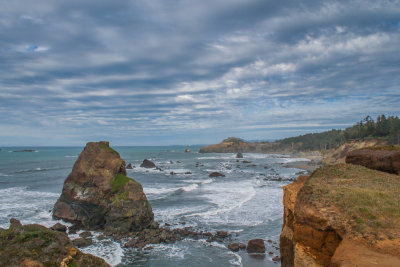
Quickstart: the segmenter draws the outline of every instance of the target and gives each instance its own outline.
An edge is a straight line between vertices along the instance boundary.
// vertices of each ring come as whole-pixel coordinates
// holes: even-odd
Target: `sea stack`
[[[155,227],[154,217],[151,206],[148,201],[140,183],[126,176],[125,161],[121,159],[119,153],[109,147],[109,142],[105,141],[98,142],[89,142],[84,149],[75,163],[71,172],[65,181],[61,195],[54,207],[53,213],[53,217],[57,219],[62,219],[82,228],[96,230],[100,230],[115,234],[123,234],[132,231],[139,231],[146,228]]]

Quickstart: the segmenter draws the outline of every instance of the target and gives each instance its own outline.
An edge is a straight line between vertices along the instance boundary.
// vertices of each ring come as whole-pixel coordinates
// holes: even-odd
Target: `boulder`
[[[243,154],[240,152],[239,152],[236,154],[236,158],[243,158]]]
[[[74,165],[72,171],[67,178],[64,183],[61,196],[56,203],[53,210],[53,218],[60,219],[73,223],[76,228],[83,228],[91,230],[99,230],[108,232],[114,234],[120,234],[127,233],[131,231],[139,231],[148,227],[152,224],[154,216],[150,205],[143,191],[141,184],[126,176],[125,163],[120,157],[118,153],[110,147],[108,142],[103,141],[101,142],[89,142],[80,155]]]
[[[239,251],[239,243],[232,243],[228,245],[228,249],[235,252],[238,251]]]
[[[217,231],[217,234],[215,234],[219,237],[225,238],[226,237],[230,234],[229,233],[225,231]]]
[[[64,225],[60,223],[57,223],[53,225],[50,229],[57,231],[66,233],[67,229],[68,228]]]
[[[78,239],[74,239],[72,242],[75,246],[80,247],[86,247],[92,244],[92,239],[90,238],[76,238]]]
[[[221,173],[217,172],[213,172],[209,174],[209,177],[225,177],[225,175]]]
[[[147,168],[156,168],[156,165],[151,161],[147,159],[144,159],[141,165],[140,166],[140,167]]]
[[[130,162],[126,167],[126,169],[133,169],[133,166]]]
[[[249,253],[265,253],[265,247],[264,240],[262,239],[253,239],[249,241],[248,240],[247,251]]]
[[[374,147],[355,150],[351,151],[347,154],[345,159],[346,163],[365,166],[365,167],[391,173],[400,174],[400,148],[392,146],[393,147],[388,146],[384,147]]]
[[[52,230],[37,224],[22,225],[12,224],[16,227],[11,227],[7,230],[1,232],[0,239],[0,266],[60,266],[64,267],[69,266],[83,267],[84,266],[96,266],[101,267],[110,266],[102,259],[89,254],[86,254],[75,248],[73,244],[66,234],[59,231]]]
[[[80,237],[85,238],[92,237],[92,233],[89,231],[85,231],[79,234]]]

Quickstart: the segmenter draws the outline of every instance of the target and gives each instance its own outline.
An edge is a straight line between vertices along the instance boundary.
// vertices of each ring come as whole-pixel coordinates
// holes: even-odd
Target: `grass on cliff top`
[[[378,150],[395,151],[400,151],[400,146],[397,146],[394,145],[390,146],[374,146],[370,147],[362,148],[360,150],[364,149],[373,150]]]
[[[115,178],[111,183],[112,191],[112,193],[122,193],[123,191],[124,186],[130,181],[134,181],[134,180],[122,174],[118,174]]]
[[[119,156],[120,156],[118,152],[113,149],[105,144],[100,142],[101,143],[98,143],[100,148],[106,150]]]
[[[374,170],[369,169],[362,166],[347,164],[340,164],[338,165],[326,166],[315,171],[306,184],[312,187],[312,197],[311,201],[317,204],[317,206],[326,206],[333,205],[342,211],[337,216],[351,225],[353,230],[360,233],[368,233],[375,234],[382,233],[390,237],[400,237],[400,177],[395,175]]]

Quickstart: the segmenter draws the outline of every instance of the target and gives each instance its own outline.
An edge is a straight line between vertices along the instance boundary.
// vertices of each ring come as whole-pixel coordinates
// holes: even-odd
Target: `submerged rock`
[[[101,142],[89,142],[84,149],[75,163],[72,171],[64,182],[62,193],[54,207],[53,214],[54,218],[71,222],[77,227],[93,230],[102,230],[114,234],[119,234],[126,233],[130,231],[138,231],[149,227],[153,222],[154,217],[151,206],[148,201],[143,191],[141,184],[126,176],[125,163],[120,157],[118,153],[110,147],[108,142],[103,141]]]
[[[221,173],[217,172],[213,172],[209,174],[209,177],[225,177],[225,175]]]
[[[83,253],[75,248],[73,244],[66,234],[59,231],[52,230],[37,224],[22,225],[15,220],[11,225],[9,229],[1,231],[0,238],[0,266],[60,266],[64,267],[69,266],[83,267],[90,266],[96,266],[100,267],[109,266],[103,259],[96,257],[92,255]]]
[[[144,159],[141,165],[140,166],[140,167],[147,168],[156,168],[156,165],[151,161],[147,159]]]

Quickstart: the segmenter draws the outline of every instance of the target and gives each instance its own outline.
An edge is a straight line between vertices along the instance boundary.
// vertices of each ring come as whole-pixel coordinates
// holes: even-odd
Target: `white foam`
[[[77,155],[66,155],[63,157],[68,158],[75,158],[79,156]]]
[[[0,173],[0,176],[5,177],[9,176],[11,175],[3,174],[5,173]]]
[[[91,254],[102,258],[108,263],[112,266],[115,266],[122,262],[123,250],[119,244],[115,242],[106,239],[104,240],[99,240],[95,238],[92,238],[93,242],[93,244],[87,247],[81,248],[79,249],[85,253],[89,253]]]
[[[194,190],[198,188],[200,186],[197,184],[191,184],[191,185],[183,187],[182,188],[185,192],[189,192]]]
[[[237,260],[233,259],[229,260],[229,262],[231,265],[238,266],[242,266],[242,257],[238,254],[231,251],[230,252],[229,250],[228,255],[231,255],[235,257],[236,259]]]
[[[176,258],[183,259],[185,258],[185,254],[188,254],[188,248],[186,247],[182,247],[175,244],[153,244],[151,245],[153,248],[151,252],[167,252],[166,255],[167,257],[172,258]]]

